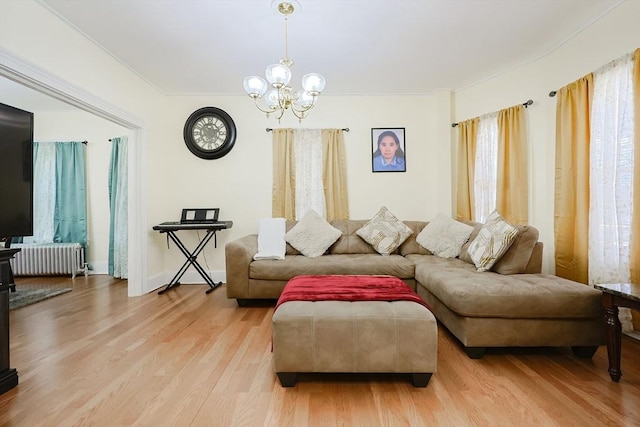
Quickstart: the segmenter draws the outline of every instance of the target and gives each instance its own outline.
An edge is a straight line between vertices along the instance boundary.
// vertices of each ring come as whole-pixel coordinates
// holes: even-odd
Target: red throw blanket
[[[358,275],[305,275],[295,277],[287,283],[276,305],[276,310],[282,304],[289,301],[321,301],[328,300],[351,301],[411,301],[421,304],[430,310],[429,306],[399,278],[390,276]]]

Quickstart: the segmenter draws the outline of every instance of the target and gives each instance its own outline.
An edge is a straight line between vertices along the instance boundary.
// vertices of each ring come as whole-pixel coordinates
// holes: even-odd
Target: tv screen
[[[33,113],[0,103],[0,238],[4,238],[33,235]]]

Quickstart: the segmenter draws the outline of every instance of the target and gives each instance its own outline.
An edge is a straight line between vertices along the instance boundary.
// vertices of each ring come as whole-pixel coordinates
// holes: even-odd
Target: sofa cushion
[[[443,214],[438,214],[420,233],[416,238],[417,243],[424,247],[437,256],[444,258],[453,258],[458,256],[463,245],[468,239],[474,228],[471,226],[455,220]]]
[[[462,221],[465,223],[474,227],[474,228],[470,235],[468,240],[462,247],[459,255],[459,259],[471,264],[475,264],[474,263],[468,251],[469,246],[471,245],[479,233],[483,225],[484,224],[470,221]]]
[[[391,275],[403,279],[413,279],[415,267],[413,262],[399,255],[382,256],[378,254],[342,254],[340,255],[325,255],[315,258],[311,258],[300,255],[286,256],[284,260],[265,260],[253,261],[249,266],[249,275],[250,279],[274,280],[288,280],[299,275]]]
[[[341,219],[339,220],[332,220],[331,225],[341,231],[342,235],[340,237],[330,248],[329,252],[332,254],[377,254],[374,248],[365,241],[357,234],[357,230],[364,226],[369,220],[347,220]]]
[[[601,293],[586,285],[548,274],[529,274],[503,275],[492,272],[477,273],[474,266],[458,259],[447,259],[431,256],[409,255],[406,257],[416,263],[415,278],[419,286],[423,286],[451,310],[462,316],[472,317],[553,319],[568,318],[593,318],[601,315]]]
[[[468,248],[468,251],[476,267],[478,272],[487,271],[496,263],[509,248],[515,239],[518,233],[517,228],[507,222],[497,211],[493,211],[489,216],[477,236]]]
[[[410,254],[416,254],[429,255],[432,253],[416,242],[416,238],[428,223],[424,221],[402,221],[414,232],[398,247],[398,253],[404,256]]]
[[[394,252],[413,232],[411,229],[399,220],[384,206],[383,206],[370,221],[357,231],[357,234],[373,247],[376,251],[382,255],[388,255]]]
[[[287,242],[286,245],[286,255],[301,255],[301,253]],[[297,221],[293,220],[287,220],[286,223],[286,232],[289,232],[297,223]]]
[[[321,216],[317,212],[310,210],[285,236],[285,240],[307,257],[318,257],[323,255],[327,250],[340,236],[342,232],[332,226]]]
[[[530,260],[535,246],[539,237],[539,233],[537,229],[531,226],[516,226],[519,233],[509,248],[499,260],[494,265],[491,270],[501,274],[517,274],[524,273],[527,266]]]
[[[539,238],[539,231],[535,227],[528,225],[514,225],[518,230],[518,235],[505,254],[494,265],[491,270],[503,274],[517,274],[524,273],[527,269]],[[474,264],[468,252],[468,248],[473,242],[484,224],[471,221],[463,221],[467,224],[472,225],[474,229],[470,236],[468,241],[463,246],[459,255],[459,259],[469,263]]]

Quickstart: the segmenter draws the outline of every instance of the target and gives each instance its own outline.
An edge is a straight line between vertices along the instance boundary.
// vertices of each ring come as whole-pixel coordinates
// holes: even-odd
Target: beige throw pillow
[[[308,257],[317,257],[322,256],[333,243],[335,243],[342,234],[342,232],[332,226],[321,216],[316,212],[311,210],[290,230],[285,234],[285,240],[302,254]]]
[[[373,247],[376,251],[382,255],[389,255],[397,249],[413,232],[409,227],[395,217],[384,205],[371,220],[361,228],[356,231],[358,235]]]
[[[509,248],[518,234],[517,228],[506,222],[498,212],[494,211],[489,216],[475,239],[468,248],[468,252],[476,267],[478,272],[487,271],[496,263]]]
[[[471,226],[458,221],[440,213],[420,232],[416,238],[417,243],[425,248],[435,255],[442,258],[452,258],[457,257],[460,253],[461,248],[468,239],[474,228]]]

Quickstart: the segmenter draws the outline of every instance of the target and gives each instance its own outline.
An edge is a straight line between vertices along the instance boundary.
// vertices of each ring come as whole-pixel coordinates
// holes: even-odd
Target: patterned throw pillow
[[[286,233],[285,240],[302,254],[308,257],[318,257],[324,254],[330,246],[338,240],[343,233],[332,226],[321,216],[317,212],[310,210],[293,228]]]
[[[469,245],[468,252],[476,267],[478,272],[487,271],[496,263],[509,248],[518,234],[518,229],[505,221],[497,211],[493,211],[489,216],[474,241]]]
[[[417,243],[435,255],[442,258],[452,258],[457,257],[460,253],[461,248],[468,239],[474,228],[471,226],[458,221],[440,213],[420,232],[416,238]]]
[[[355,232],[376,250],[380,255],[389,255],[399,247],[413,232],[409,227],[395,217],[384,205],[371,220]]]

